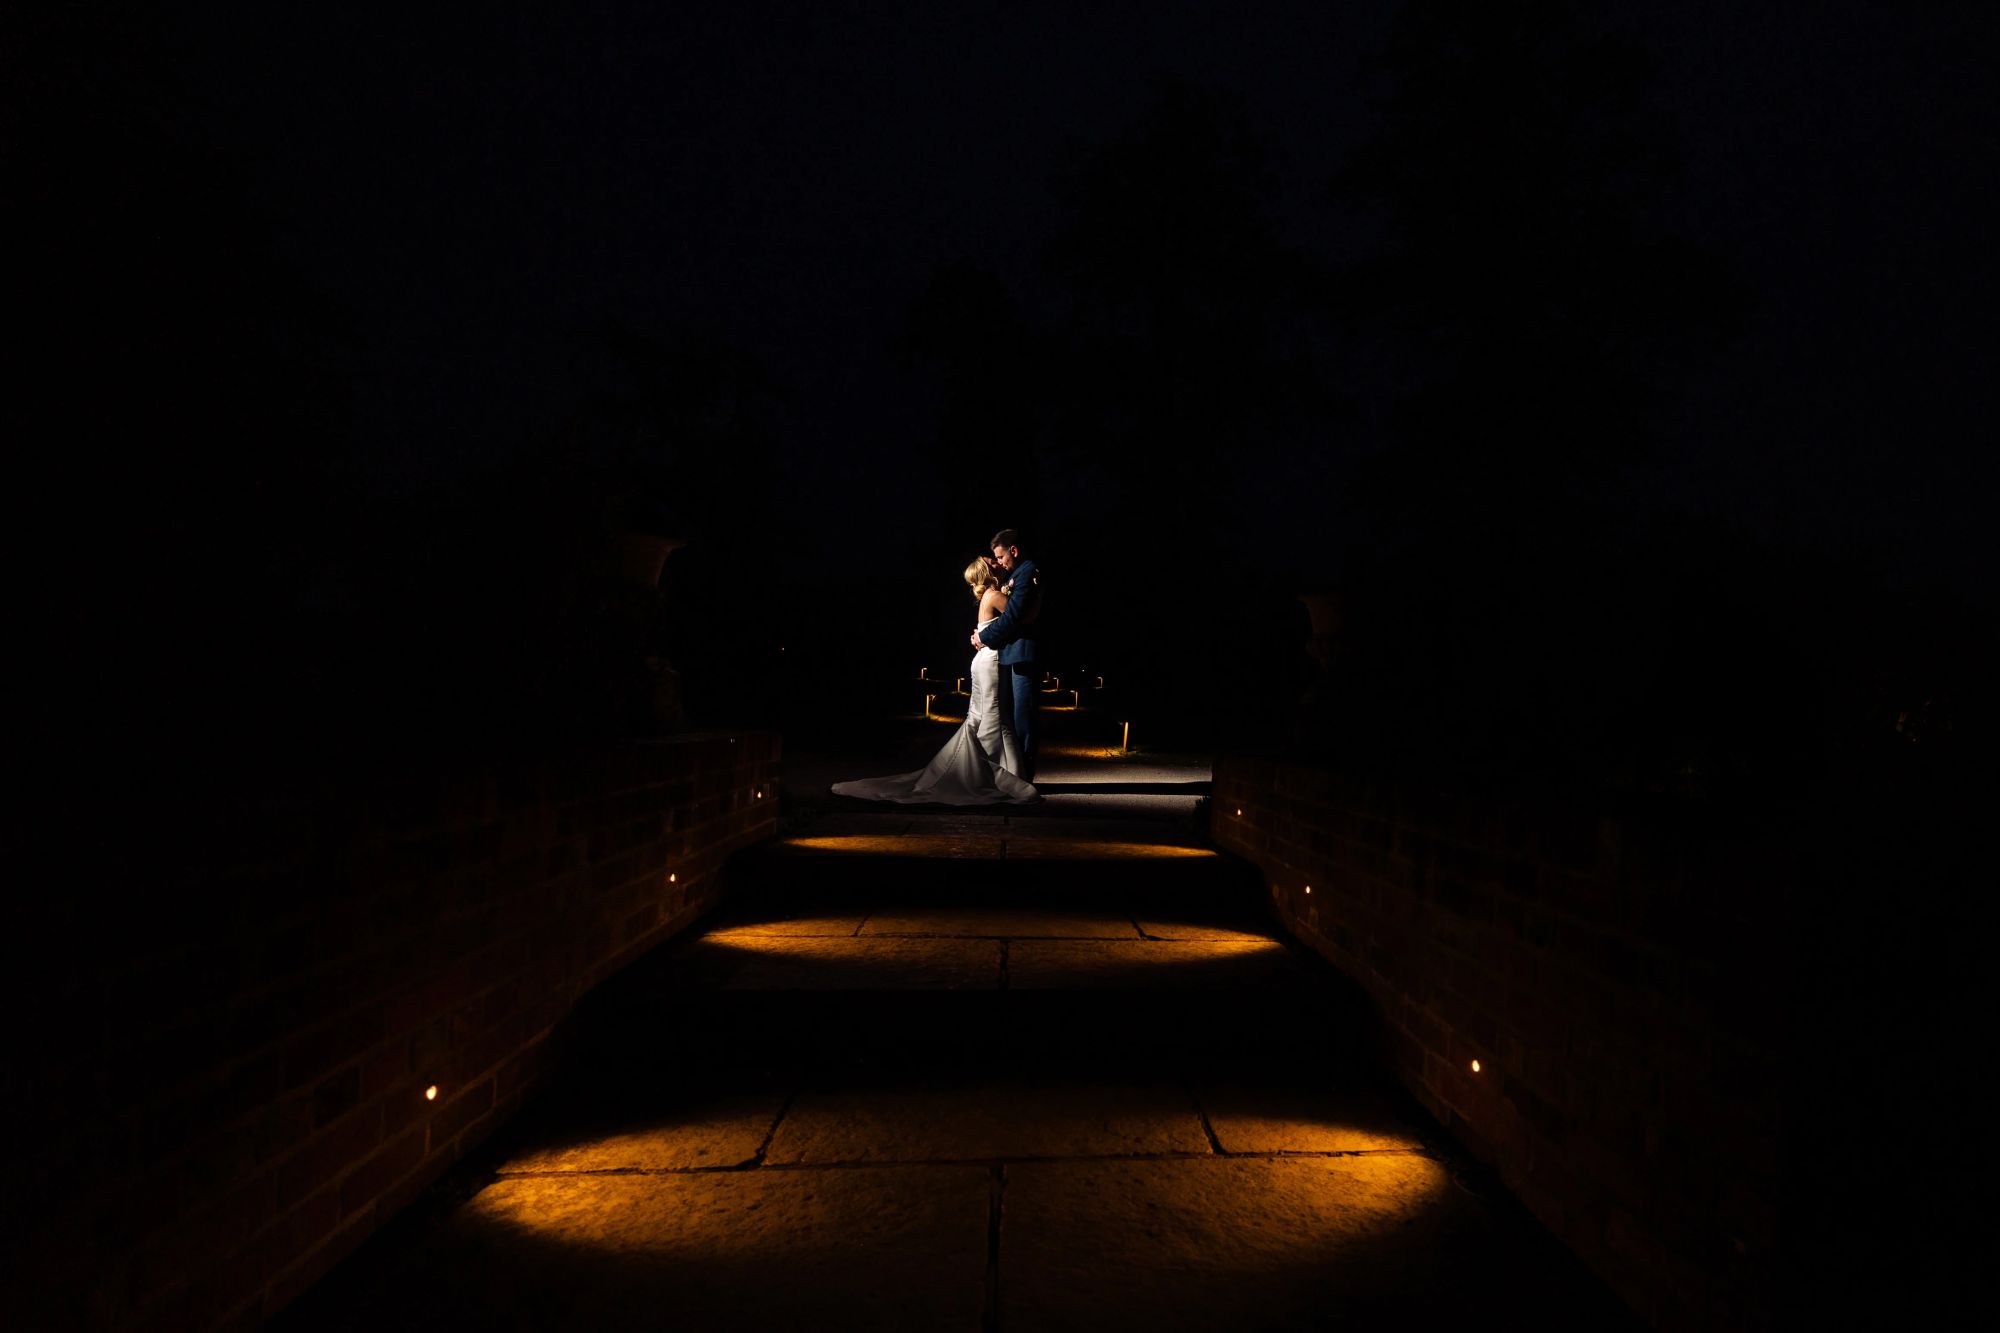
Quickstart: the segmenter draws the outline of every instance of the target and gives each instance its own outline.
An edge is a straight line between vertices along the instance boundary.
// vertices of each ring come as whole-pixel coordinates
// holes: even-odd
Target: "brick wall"
[[[28,1095],[15,1099],[16,1145],[32,1145],[13,1201],[24,1236],[9,1248],[25,1270],[7,1285],[26,1327],[201,1329],[256,1326],[323,1274],[519,1106],[549,1065],[550,1033],[586,990],[686,926],[717,900],[725,858],[776,829],[777,737],[747,733],[666,739],[440,778],[411,772],[238,801],[231,809],[156,792],[125,855],[100,861],[119,882],[62,885],[70,895],[35,919],[46,954],[65,961],[29,991]]]
[[[1776,1301],[1782,1014],[1792,968],[1785,922],[1798,889],[1798,861],[1771,837],[1694,825],[1688,816],[1598,817],[1520,800],[1444,795],[1261,759],[1231,756],[1217,765],[1211,824],[1216,842],[1259,866],[1282,922],[1373,996],[1389,1057],[1407,1088],[1553,1231],[1656,1327],[1674,1329],[1766,1327]]]

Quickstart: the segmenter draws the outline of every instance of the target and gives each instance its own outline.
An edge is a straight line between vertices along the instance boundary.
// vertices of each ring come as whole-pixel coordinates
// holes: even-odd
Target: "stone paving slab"
[[[1184,989],[1285,987],[1303,984],[1306,978],[1288,951],[1276,942],[1019,940],[1008,946],[1008,985],[1015,989],[1129,988]]]
[[[1365,1090],[1315,1090],[1296,1087],[1250,1087],[1237,1084],[1198,1084],[1194,1092],[1224,1150],[1231,1153],[1317,1152],[1356,1152],[1421,1149],[1425,1146],[1406,1121],[1380,1097]]]
[[[1114,811],[1136,821],[1153,821],[1158,825],[1184,822],[1195,815],[1202,797],[1197,795],[1067,793],[1052,790],[1037,808],[1058,819],[1082,815],[1096,816],[1108,811]]]
[[[842,857],[957,859],[999,859],[1003,850],[1003,841],[998,824],[992,834],[868,833],[829,834],[814,830],[770,843],[772,854],[801,858]]]
[[[850,937],[856,934],[866,918],[866,912],[852,911],[844,913],[794,916],[776,916],[769,919],[740,919],[724,924],[720,924],[706,932],[706,939],[725,940],[740,937],[779,936],[807,936]]]
[[[1108,819],[1080,816],[1060,820],[1020,818],[1011,818],[1004,832],[1009,839],[1041,843],[1077,840],[1192,846],[1202,846],[1202,836],[1193,830],[1127,819]]]
[[[855,834],[889,836],[902,834],[911,828],[914,816],[906,812],[888,812],[834,811],[823,814],[812,821],[810,830],[817,835],[846,835]]]
[[[1136,860],[1216,861],[1219,855],[1212,850],[1172,839],[1140,839],[1128,837],[1047,836],[1022,838],[1011,831],[1005,843],[1007,859],[1032,860]]]
[[[1019,938],[1029,937],[1070,938],[1139,939],[1138,931],[1130,917],[1095,913],[995,908],[991,909],[904,909],[870,915],[861,933],[863,937],[900,934]]]
[[[912,815],[910,833],[936,836],[995,836],[1003,834],[1008,828],[1011,808],[1002,804],[983,808],[985,813],[942,814],[918,812]],[[813,832],[819,831],[819,824],[814,824]]]
[[[1114,787],[1160,784],[1212,785],[1213,764],[1148,760],[1135,755],[1107,762],[1112,757],[1100,754],[1097,747],[1086,747],[1087,754],[1060,757],[1055,762],[1042,764],[1038,771],[1038,780],[1056,784],[1075,783]]]
[[[1249,943],[1267,943],[1277,939],[1274,929],[1245,928],[1194,921],[1158,919],[1140,914],[1136,923],[1145,936],[1157,939],[1175,941],[1203,941]]]
[[[991,1173],[983,1168],[893,1168],[677,1175],[517,1177],[491,1184],[456,1213],[436,1268],[451,1297],[451,1327],[688,1331],[730,1329],[979,1330],[984,1309]]]
[[[693,942],[677,960],[675,985],[682,989],[765,990],[931,990],[992,989],[999,984],[1000,941],[973,939],[858,938],[737,936],[725,939],[707,937]]]
[[[1454,1231],[1477,1230],[1484,1220],[1439,1164],[1414,1154],[1346,1158],[1027,1163],[1007,1166],[1000,1262],[1000,1326],[1011,1331],[1132,1328],[1154,1331],[1333,1327],[1337,1318],[1367,1313],[1398,1316],[1394,1323],[1359,1326],[1422,1328],[1426,1289],[1450,1288],[1457,1279],[1442,1244]]]
[[[1180,1084],[1085,1084],[1037,1085],[994,1081],[966,1085],[881,1087],[800,1094],[779,1124],[766,1156],[767,1163],[902,1162],[1178,1153],[1206,1154],[1212,1151],[1191,1098]]]
[[[676,1170],[738,1166],[753,1160],[783,1106],[782,1096],[774,1092],[757,1095],[715,1098],[610,1125],[546,1132],[506,1158],[496,1169],[502,1175],[526,1172],[577,1172],[619,1170]]]

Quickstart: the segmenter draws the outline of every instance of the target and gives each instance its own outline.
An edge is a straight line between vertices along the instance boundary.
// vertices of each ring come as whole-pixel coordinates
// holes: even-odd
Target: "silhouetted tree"
[[[745,721],[758,707],[772,659],[774,629],[793,611],[771,532],[774,442],[783,428],[783,396],[755,357],[727,341],[695,332],[663,336],[609,323],[579,339],[583,394],[565,431],[508,466],[509,484],[553,539],[541,557],[562,586],[555,596],[561,614],[540,624],[522,650],[545,661],[555,715],[596,729],[631,727],[634,695],[650,689],[642,666],[668,663],[683,676],[696,721]],[[688,543],[669,558],[657,590],[650,593],[606,572],[607,552],[630,533],[650,533]]]
[[[1132,655],[1099,663],[1157,694],[1135,705],[1146,715],[1198,723],[1256,705],[1284,706],[1285,691],[1250,687],[1291,651],[1290,588],[1279,588],[1231,541],[1238,473],[1246,447],[1331,409],[1299,327],[1315,317],[1323,285],[1309,261],[1280,239],[1270,213],[1278,173],[1243,113],[1223,94],[1181,80],[1162,83],[1139,118],[1124,132],[1081,150],[1057,177],[1068,220],[1044,253],[1055,287],[1047,464],[1067,500],[1063,524],[1078,545],[1084,583],[1103,597],[1090,616],[1101,640]],[[1162,628],[1176,606],[1199,608],[1211,685],[1192,684],[1180,668],[1161,667]]]
[[[981,542],[1003,524],[1043,537],[1044,488],[1050,477],[1045,441],[1053,368],[1049,338],[997,273],[971,260],[959,259],[937,266],[909,307],[889,352],[912,376],[912,393],[936,421],[934,436],[908,442],[901,466],[906,475],[937,477],[936,490],[902,519],[917,546],[939,552],[939,570],[948,582],[952,574],[947,555],[963,558],[982,551]]]
[[[967,261],[958,261],[939,266],[909,310],[897,349],[908,364],[926,374],[937,386],[940,416],[937,440],[949,458],[998,458],[1035,443],[1048,365],[1039,333],[1029,327],[1011,293],[994,273]]]
[[[1498,512],[1501,527],[1575,501],[1643,452],[1653,432],[1657,395],[1674,367],[1712,347],[1731,324],[1736,297],[1714,260],[1663,227],[1656,212],[1675,173],[1674,157],[1646,115],[1647,58],[1639,47],[1591,24],[1568,0],[1415,0],[1400,7],[1378,62],[1380,130],[1336,181],[1337,198],[1374,211],[1386,226],[1387,245],[1347,279],[1343,292],[1348,310],[1390,339],[1400,355],[1401,394],[1394,447],[1376,473],[1377,501],[1398,515],[1447,509],[1452,523]]]
[[[1068,225],[1049,245],[1045,259],[1061,293],[1056,332],[1063,370],[1054,448],[1064,467],[1105,471],[1116,478],[1120,512],[1145,530],[1177,529],[1202,542],[1234,481],[1226,461],[1236,446],[1319,399],[1289,324],[1315,288],[1307,262],[1279,239],[1268,213],[1275,172],[1240,111],[1219,94],[1185,82],[1168,82],[1129,131],[1081,153],[1059,176],[1059,190],[1071,213]]]
[[[1415,0],[1400,7],[1375,70],[1381,86],[1378,132],[1337,179],[1336,198],[1373,215],[1385,237],[1378,253],[1335,284],[1342,311],[1386,349],[1395,396],[1390,440],[1362,472],[1358,499],[1379,539],[1352,598],[1354,702],[1344,741],[1367,733],[1377,754],[1492,770],[1570,771],[1635,741],[1634,718],[1706,713],[1692,698],[1664,711],[1642,685],[1663,658],[1644,650],[1719,643],[1671,611],[1699,599],[1637,552],[1620,488],[1626,466],[1646,453],[1678,368],[1715,346],[1731,325],[1736,297],[1718,265],[1662,225],[1660,206],[1673,175],[1673,157],[1646,117],[1644,54],[1561,0],[1486,5],[1468,0]],[[1689,734],[1686,753],[1708,743]]]

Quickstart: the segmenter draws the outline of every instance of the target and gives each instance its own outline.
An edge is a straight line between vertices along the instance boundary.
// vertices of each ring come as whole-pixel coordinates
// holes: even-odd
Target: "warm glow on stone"
[[[850,988],[993,989],[998,985],[993,966],[1000,937],[931,938],[776,935],[732,931],[703,938],[699,951],[709,958],[755,959],[755,970],[735,970],[728,988],[825,990]],[[1013,936],[1009,948],[1010,989],[1028,990],[1130,985],[1185,969],[1241,978],[1284,973],[1290,957],[1283,943],[1267,938],[1225,940],[1047,939]]]
[[[1107,839],[1061,838],[1008,839],[1006,854],[1008,859],[1086,859],[1090,860],[1212,858],[1218,853],[1206,848],[1165,843],[1129,842]]]
[[[915,856],[983,855],[997,853],[999,839],[995,837],[981,838],[976,837],[956,838],[940,835],[845,835],[841,836],[797,837],[780,840],[778,846],[793,850],[841,854],[869,854]]]
[[[1473,1059],[1470,1064],[1471,1071],[1475,1073],[1481,1072],[1481,1063],[1478,1059]]]
[[[431,1085],[426,1090],[424,1095],[426,1100],[431,1101],[435,1101],[438,1095],[439,1090],[436,1085]]]
[[[997,857],[1005,840],[1007,859],[1083,859],[1092,860],[1214,858],[1218,854],[1209,848],[1152,842],[1130,842],[1102,839],[1040,837],[1004,839],[997,828],[993,835],[851,835],[785,838],[778,845],[789,850],[842,854],[869,854],[904,857],[933,857],[983,859]]]
[[[741,1326],[808,1327],[824,1324],[823,1306],[771,1305],[791,1284],[765,1283],[777,1296],[742,1289],[737,1275],[799,1252],[799,1237],[812,1237],[813,1271],[833,1272],[843,1247],[827,1238],[855,1236],[902,1260],[893,1273],[906,1290],[923,1292],[926,1310],[956,1311],[955,1268],[967,1230],[947,1231],[940,1223],[978,1217],[982,1167],[920,1167],[891,1162],[871,1170],[819,1171],[777,1170],[616,1173],[579,1172],[502,1176],[460,1209],[450,1223],[457,1236],[488,1253],[546,1260],[511,1237],[533,1236],[536,1245],[602,1255],[654,1285],[636,1288],[621,1280],[619,1295],[635,1290],[657,1308],[699,1293],[703,1309],[741,1308],[754,1300],[768,1313]],[[1336,1272],[1353,1284],[1381,1262],[1385,1236],[1411,1235],[1421,1248],[1477,1224],[1441,1165],[1417,1153],[1390,1151],[1324,1158],[1065,1161],[1024,1175],[1010,1190],[1044,1217],[1110,1214],[1116,1234],[1086,1241],[1129,1256],[1150,1286],[1166,1285],[1184,1303],[1218,1280],[1237,1292],[1284,1279],[1284,1274]],[[990,1150],[961,1136],[948,1145],[961,1161]],[[1394,1289],[1368,1288],[1378,1300]],[[952,1323],[940,1315],[922,1326]]]
[[[1044,756],[1058,756],[1068,758],[1099,759],[1099,760],[1121,758],[1123,752],[1116,747],[1105,746],[1099,747],[1059,744],[1053,744],[1040,747]]]

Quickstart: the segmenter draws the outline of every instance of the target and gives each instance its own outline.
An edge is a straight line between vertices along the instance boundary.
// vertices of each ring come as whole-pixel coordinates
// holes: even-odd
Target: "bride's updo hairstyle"
[[[984,557],[979,557],[971,561],[963,572],[963,577],[976,599],[983,598],[984,594],[995,582],[993,570]]]

